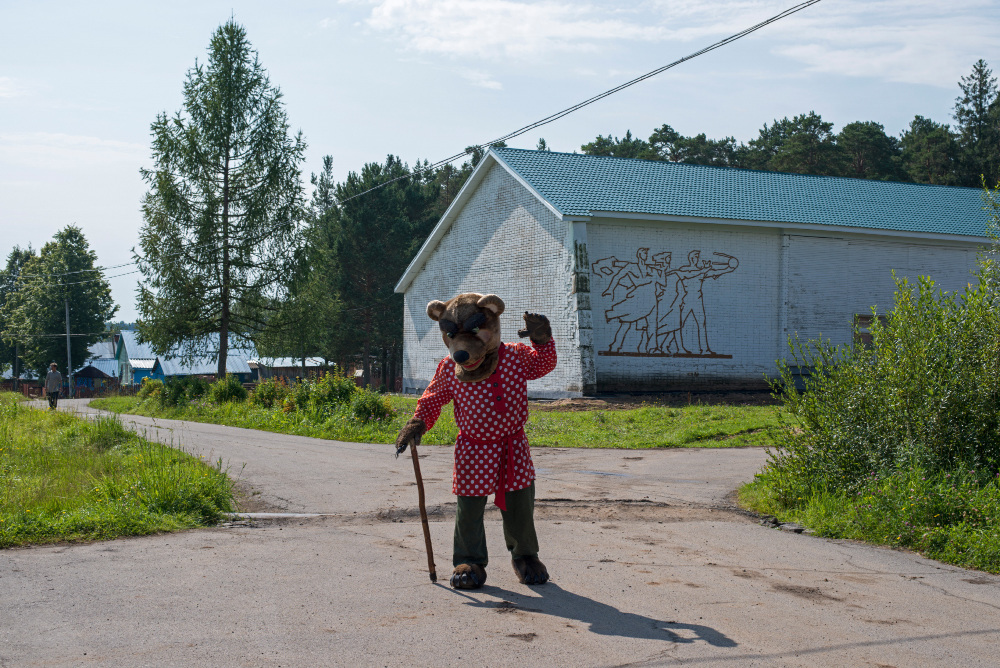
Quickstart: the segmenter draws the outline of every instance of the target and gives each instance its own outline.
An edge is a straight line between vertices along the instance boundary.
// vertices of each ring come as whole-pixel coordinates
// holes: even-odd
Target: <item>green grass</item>
[[[0,548],[21,545],[64,541],[104,539],[157,533],[213,524],[234,508],[231,485],[220,463],[213,467],[179,450],[149,442],[124,428],[116,417],[88,420],[65,413],[33,409],[19,403],[14,394],[0,394]]]
[[[931,474],[915,469],[882,476],[872,474],[855,493],[819,491],[790,501],[777,498],[773,472],[764,472],[739,490],[741,504],[754,511],[774,515],[783,521],[795,521],[826,537],[853,539],[914,550],[928,557],[959,566],[1000,573],[1000,479],[972,471]]]
[[[650,406],[627,410],[585,411],[532,411],[525,429],[533,447],[601,447],[624,448],[689,447],[731,447],[772,444],[770,430],[779,426],[780,408],[775,406],[711,406],[694,405],[678,408]],[[183,406],[163,408],[154,400],[143,401],[132,397],[108,398],[91,401],[92,406],[115,412],[195,421],[354,442],[391,443],[416,406],[416,399],[412,397],[390,396],[395,415],[382,422],[358,420],[347,408],[319,411],[284,411],[279,408],[269,409],[244,403],[213,404],[207,401],[193,401]],[[450,403],[433,428],[421,441],[426,444],[454,444],[458,431]]]

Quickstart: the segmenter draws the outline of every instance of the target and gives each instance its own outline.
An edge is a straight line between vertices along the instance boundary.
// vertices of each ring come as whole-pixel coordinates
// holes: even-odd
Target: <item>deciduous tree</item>
[[[65,376],[68,372],[66,338],[66,308],[69,307],[70,348],[74,367],[80,367],[88,357],[88,347],[104,336],[106,322],[112,318],[117,310],[102,270],[96,266],[96,255],[90,248],[80,228],[68,226],[56,234],[51,242],[45,244],[37,256],[30,256],[23,264],[1,314],[5,328],[2,335],[5,339],[22,342],[22,356],[28,368],[42,376],[50,363],[55,361]]]
[[[21,357],[23,342],[14,338],[9,339],[3,338],[3,333],[7,328],[7,321],[3,319],[4,307],[16,289],[17,283],[24,266],[31,258],[35,257],[35,251],[29,246],[25,249],[15,246],[8,256],[6,267],[0,271],[0,374],[10,368],[15,379],[24,368],[23,361]]]

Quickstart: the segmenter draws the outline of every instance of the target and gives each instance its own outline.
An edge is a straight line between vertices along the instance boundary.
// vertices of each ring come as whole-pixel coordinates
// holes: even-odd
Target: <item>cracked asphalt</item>
[[[536,449],[538,533],[552,582],[537,588],[518,584],[505,553],[498,512],[487,514],[487,533],[493,557],[484,589],[462,593],[429,581],[410,458],[393,459],[391,446],[344,443],[210,425],[126,416],[123,421],[147,435],[228,465],[258,510],[318,514],[323,517],[236,521],[228,526],[149,537],[0,551],[0,667],[15,666],[776,666],[995,666],[1000,629],[1000,577],[940,564],[914,554],[764,528],[733,505],[733,490],[757,471],[767,458],[761,449],[678,449],[653,451]],[[451,447],[420,447],[439,580],[448,579],[454,506],[450,491]],[[93,414],[85,401],[64,402],[64,409]]]

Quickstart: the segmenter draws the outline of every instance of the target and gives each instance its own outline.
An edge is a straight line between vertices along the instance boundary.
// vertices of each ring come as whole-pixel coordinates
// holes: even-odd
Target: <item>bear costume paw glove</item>
[[[421,437],[427,432],[426,424],[420,419],[413,417],[406,423],[400,431],[395,442],[396,448],[396,456],[404,452],[409,445],[414,444],[419,445]]]
[[[534,313],[530,313],[526,311],[523,316],[525,327],[517,332],[520,338],[529,337],[533,344],[540,346],[548,343],[553,338],[549,321],[546,316]]]

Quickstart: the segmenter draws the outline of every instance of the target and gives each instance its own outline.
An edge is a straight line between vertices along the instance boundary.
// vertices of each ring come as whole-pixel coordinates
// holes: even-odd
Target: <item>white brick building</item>
[[[486,155],[395,287],[404,294],[404,391],[422,391],[445,352],[437,325],[425,313],[426,303],[465,292],[496,293],[507,303],[502,320],[505,341],[514,341],[525,309],[549,316],[560,357],[556,371],[528,386],[533,396],[564,397],[600,392],[761,387],[787,353],[789,336],[851,341],[856,317],[892,306],[893,276],[930,275],[944,290],[960,290],[970,281],[978,247],[987,242],[986,221],[979,190],[810,176],[512,149],[493,149]]]

